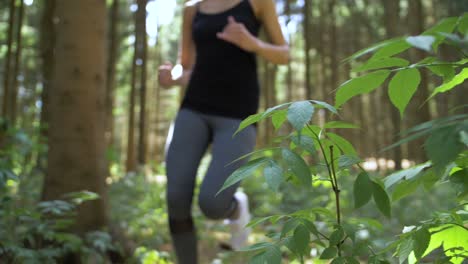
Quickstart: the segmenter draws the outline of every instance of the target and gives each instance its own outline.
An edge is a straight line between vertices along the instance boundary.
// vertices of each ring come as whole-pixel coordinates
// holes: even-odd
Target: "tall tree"
[[[11,60],[12,54],[13,34],[14,30],[15,12],[16,9],[15,0],[10,0],[9,13],[8,25],[7,38],[7,47],[5,63],[4,72],[4,79],[2,113],[2,118],[8,119],[11,99],[11,88],[10,84],[11,72]]]
[[[106,133],[106,145],[109,146],[114,143],[114,114],[113,116],[114,103],[116,79],[116,69],[118,58],[119,42],[120,38],[118,37],[119,29],[118,31],[119,18],[120,0],[113,0],[110,11],[110,17],[108,35],[109,42],[108,55],[106,77],[107,75],[106,90],[106,125],[105,129]]]
[[[386,30],[386,37],[389,39],[399,36],[398,27],[398,23],[400,19],[399,15],[400,11],[400,0],[394,0],[390,1],[386,0],[381,0],[384,8],[384,23]],[[397,109],[393,106],[389,106],[388,108],[393,126],[390,130],[395,137],[393,141],[398,141],[401,128],[401,121],[399,113]],[[401,170],[402,150],[401,145],[394,148],[392,154],[392,158],[395,162],[395,170]]]
[[[303,12],[303,29],[305,61],[305,80],[306,98],[309,100],[313,98],[312,91],[312,74],[311,70],[312,62],[310,56],[311,49],[312,43],[311,21],[312,13],[312,0],[304,1]]]
[[[14,65],[12,75],[11,75],[13,79],[11,89],[12,93],[11,100],[10,118],[9,118],[13,126],[14,126],[16,122],[17,112],[18,98],[19,80],[18,76],[19,74],[21,61],[22,41],[22,30],[23,26],[24,8],[24,1],[20,0],[20,3],[18,13],[17,29],[16,34],[16,44]]]
[[[136,34],[141,35],[137,38],[140,40],[139,47],[139,58],[141,62],[140,69],[140,78],[139,82],[140,88],[140,106],[138,148],[138,162],[141,166],[146,163],[146,135],[147,111],[146,107],[147,81],[147,44],[146,21],[146,10],[147,0],[137,0],[138,5],[137,18],[137,24]]]
[[[54,92],[50,94],[49,148],[48,157],[48,169],[45,177],[43,199],[48,200],[60,199],[67,193],[86,190],[100,194],[100,199],[85,204],[79,207],[76,223],[76,231],[80,233],[101,228],[108,223],[104,152],[105,144],[104,137],[106,62],[106,8],[105,1],[82,0],[78,1],[56,1],[56,37],[52,88]]]
[[[42,8],[42,13],[40,27],[39,52],[41,60],[42,87],[41,96],[40,128],[41,143],[45,144],[45,140],[48,136],[48,128],[50,112],[49,111],[49,97],[53,72],[54,52],[55,34],[53,21],[55,10],[56,0],[44,0]],[[46,156],[41,153],[38,157],[38,167],[43,170],[46,166]],[[43,187],[47,189],[47,186]]]
[[[286,100],[289,102],[293,100],[293,82],[292,67],[293,55],[291,52],[290,56],[290,60],[289,60],[287,65],[286,82]],[[290,5],[291,0],[284,0],[284,13],[286,17],[286,26],[288,25],[291,20],[291,3]],[[288,34],[289,44],[291,47],[293,44],[293,35],[289,33],[289,31],[285,33]]]
[[[139,41],[140,34],[136,33],[138,29],[137,14],[135,13],[134,17],[135,25],[135,38],[131,70],[131,86],[129,102],[128,125],[127,143],[127,147],[126,168],[127,172],[136,170],[135,140],[135,112],[136,96],[137,76],[139,57],[139,47],[140,39]]]
[[[421,71],[421,80],[420,85],[408,107],[407,123],[408,127],[411,127],[430,120],[431,115],[428,103],[424,103],[429,96],[429,93],[427,79],[427,75],[425,71]],[[424,7],[421,0],[410,0],[409,3],[408,21],[409,29],[411,35],[419,35],[424,31],[425,23]],[[422,150],[423,140],[416,140],[409,144],[408,153],[410,159],[420,162],[427,160]],[[424,51],[415,50],[411,55],[414,61],[418,61],[425,57]]]

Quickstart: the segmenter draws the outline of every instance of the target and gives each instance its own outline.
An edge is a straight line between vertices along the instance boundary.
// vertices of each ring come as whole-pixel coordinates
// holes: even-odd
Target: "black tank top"
[[[249,0],[243,0],[238,4],[223,12],[212,14],[202,13],[198,8],[192,22],[192,35],[196,49],[196,60],[181,108],[189,108],[203,113],[243,119],[256,112],[258,108],[259,94],[259,87],[255,54],[244,50],[217,37],[217,33],[222,31],[227,24],[228,16],[233,16],[237,22],[242,22],[252,35],[258,36],[260,24],[255,15]]]

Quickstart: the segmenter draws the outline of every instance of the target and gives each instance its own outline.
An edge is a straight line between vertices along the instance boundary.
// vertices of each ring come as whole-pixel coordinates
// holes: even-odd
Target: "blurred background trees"
[[[81,213],[92,218],[82,217],[84,231],[108,225],[108,209],[112,225],[128,230],[131,221],[157,202],[160,214],[164,215],[163,193],[164,149],[170,124],[176,113],[184,89],[177,88],[166,90],[159,88],[157,80],[157,67],[165,61],[176,62],[180,32],[182,0],[112,0],[102,1],[0,0],[0,100],[1,104],[0,141],[0,157],[21,180],[15,184],[15,191],[24,190],[31,201],[57,199],[64,193],[85,189],[98,193],[103,199],[84,206]],[[416,35],[442,18],[460,15],[468,10],[468,2],[461,0],[276,0],[284,32],[291,46],[291,60],[287,66],[274,66],[261,61],[259,67],[262,91],[261,108],[265,109],[283,102],[306,99],[315,99],[333,103],[335,89],[343,82],[354,76],[350,65],[340,62],[354,52],[381,40],[403,35]],[[378,152],[384,147],[397,140],[399,132],[425,121],[446,115],[454,106],[468,104],[465,86],[428,103],[423,102],[439,80],[422,75],[422,86],[403,120],[390,105],[386,95],[380,88],[371,94],[352,99],[342,110],[342,119],[360,126],[359,130],[339,132],[355,145],[360,156],[373,160],[370,166],[382,170],[397,168],[426,159],[420,141],[408,144],[389,152]],[[124,185],[129,188],[135,199],[143,199],[151,205],[140,204],[141,211],[118,218],[114,217],[124,206],[114,194],[125,191]],[[273,127],[265,122],[259,126],[258,146],[267,146],[274,136]],[[139,233],[140,237],[151,237],[156,231],[142,234],[142,226],[147,227],[154,221],[164,222],[153,215],[150,219],[141,219],[125,233]],[[143,173],[148,177],[136,187],[131,182],[132,172]],[[151,181],[159,186],[159,193],[145,189],[144,181]],[[443,56],[449,59],[454,56],[453,51],[442,50]],[[323,111],[316,121],[321,122],[328,118]],[[406,54],[413,59],[422,55],[416,52]],[[146,191],[152,193],[149,198],[143,196]]]

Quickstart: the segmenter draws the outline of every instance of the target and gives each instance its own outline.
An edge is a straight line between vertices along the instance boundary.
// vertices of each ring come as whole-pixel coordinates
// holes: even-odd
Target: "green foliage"
[[[87,233],[82,237],[72,232],[77,207],[84,202],[100,198],[97,194],[86,191],[67,194],[62,200],[56,200],[37,202],[36,192],[38,191],[37,176],[33,174],[35,164],[26,158],[41,150],[42,146],[36,143],[22,131],[14,130],[9,130],[6,135],[7,141],[5,148],[0,151],[0,259],[6,263],[57,263],[63,260],[65,256],[75,253],[85,262],[91,259],[104,261],[104,257],[108,250],[114,250],[109,234],[99,231]]]
[[[232,174],[225,183],[223,189],[251,176],[258,168],[265,166],[263,174],[269,187],[275,192],[284,192],[291,185],[297,189],[318,191],[318,187],[328,188],[328,196],[335,198],[332,208],[302,208],[291,213],[266,217],[252,221],[250,227],[269,222],[283,227],[268,235],[270,242],[261,242],[243,250],[256,252],[249,263],[280,263],[283,248],[289,251],[291,256],[303,264],[312,247],[320,249],[320,259],[331,260],[331,263],[359,263],[359,258],[366,258],[368,263],[388,263],[385,253],[392,250],[400,262],[414,263],[430,255],[442,262],[461,263],[467,256],[468,242],[467,215],[465,210],[468,187],[468,117],[464,113],[428,121],[401,134],[402,139],[386,149],[400,145],[421,137],[426,137],[424,147],[430,161],[392,174],[382,180],[365,172],[360,165],[362,161],[357,155],[353,146],[347,140],[329,130],[336,128],[358,128],[354,125],[339,121],[334,121],[318,126],[311,123],[315,108],[324,108],[337,115],[336,108],[326,103],[312,100],[284,104],[270,108],[243,121],[238,130],[270,117],[276,130],[287,120],[295,131],[278,138],[286,143],[274,150],[282,150],[272,157],[263,157],[264,149],[243,157],[255,156],[255,159]],[[354,96],[369,93],[388,82],[389,101],[399,110],[402,117],[421,81],[421,70],[427,70],[443,78],[443,83],[435,89],[429,100],[438,93],[449,92],[467,79],[465,45],[456,32],[466,34],[468,18],[466,14],[461,17],[448,18],[418,36],[403,37],[382,42],[354,54],[347,60],[357,60],[365,55],[373,53],[368,60],[353,71],[365,73],[342,84],[336,94],[335,107],[340,107]],[[355,209],[363,207],[373,199],[375,208],[388,218],[395,217],[392,213],[392,203],[417,194],[420,186],[429,191],[436,190],[449,182],[459,203],[457,208],[437,213],[430,219],[419,219],[413,226],[405,228],[396,241],[388,245],[378,255],[370,242],[355,240],[361,223],[370,222],[364,218],[354,219],[344,214],[342,196],[349,192],[353,192]],[[460,60],[449,63],[430,56],[423,60],[413,64],[397,56],[411,48],[419,49],[434,55],[441,45],[453,45],[464,57]],[[352,191],[348,190],[348,185],[340,184],[353,176]],[[443,252],[435,250],[442,246]]]

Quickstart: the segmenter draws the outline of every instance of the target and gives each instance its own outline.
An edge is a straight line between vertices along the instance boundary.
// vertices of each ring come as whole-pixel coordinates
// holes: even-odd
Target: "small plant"
[[[20,178],[15,171],[25,173],[26,169],[17,169],[18,156],[30,155],[32,142],[25,133],[10,131],[8,135],[15,143],[16,148],[8,146],[0,152],[0,259],[6,263],[56,263],[64,258],[67,254],[77,253],[85,263],[90,259],[103,262],[106,252],[113,248],[109,234],[97,231],[88,233],[83,238],[70,231],[74,223],[77,206],[85,202],[99,198],[97,194],[85,191],[67,194],[62,200],[36,202],[37,197],[33,197],[22,184],[21,179],[29,180],[24,175]],[[31,192],[36,190],[28,190]]]
[[[401,140],[386,149],[426,136],[425,149],[430,161],[390,175],[383,180],[367,173],[360,165],[361,161],[350,142],[329,130],[337,128],[352,129],[357,126],[340,121],[334,121],[318,126],[310,123],[316,108],[323,108],[334,114],[338,114],[337,108],[355,96],[373,91],[390,78],[388,94],[392,103],[402,115],[420,83],[420,70],[426,69],[443,78],[443,83],[435,88],[429,100],[439,93],[448,92],[468,79],[468,41],[466,37],[468,30],[468,13],[462,16],[445,19],[421,35],[388,40],[358,52],[347,60],[356,60],[367,54],[374,53],[369,59],[356,68],[354,72],[366,72],[342,84],[337,91],[335,106],[313,100],[289,103],[269,108],[265,112],[250,116],[240,124],[239,131],[252,124],[270,118],[277,130],[287,121],[292,125],[293,133],[279,137],[283,147],[275,147],[256,151],[241,158],[256,156],[229,177],[220,191],[248,177],[261,167],[269,187],[275,192],[281,191],[282,184],[289,184],[308,189],[319,184],[328,188],[334,197],[334,212],[323,208],[307,208],[290,214],[276,215],[252,221],[249,225],[254,226],[266,221],[281,225],[279,231],[267,235],[272,242],[261,242],[243,250],[256,252],[249,263],[281,263],[283,248],[287,249],[292,259],[297,259],[302,263],[309,257],[312,245],[320,250],[320,259],[329,259],[334,263],[359,263],[359,259],[366,259],[367,263],[390,263],[385,253],[394,252],[393,256],[401,263],[405,262],[414,263],[432,253],[436,263],[460,263],[468,257],[467,201],[468,187],[468,115],[460,114],[429,121],[404,132]],[[391,219],[391,203],[415,192],[420,185],[429,190],[447,182],[457,191],[459,205],[444,212],[439,212],[431,219],[423,220],[410,227],[405,227],[402,234],[382,251],[376,251],[372,244],[359,241],[356,235],[363,226],[358,219],[348,219],[341,211],[341,194],[345,187],[340,184],[342,178],[356,175],[353,186],[354,206],[358,208],[373,200],[378,210],[387,217]],[[447,62],[437,58],[437,49],[442,44],[452,45],[463,58],[454,62]],[[395,57],[412,47],[428,51],[430,56],[419,62],[412,64],[403,58]],[[276,154],[270,157],[263,155],[267,150]],[[442,254],[435,254],[437,248],[442,248]]]

